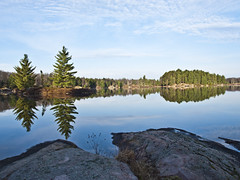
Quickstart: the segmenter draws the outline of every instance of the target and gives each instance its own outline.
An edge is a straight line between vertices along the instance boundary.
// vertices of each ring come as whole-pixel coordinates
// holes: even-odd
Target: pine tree
[[[18,66],[14,67],[15,71],[16,69],[15,79],[15,83],[18,89],[24,91],[28,88],[32,87],[34,85],[36,76],[34,73],[34,71],[36,67],[32,67],[31,65],[31,61],[29,61],[28,56],[27,54],[24,54],[24,58],[20,60],[20,67]]]
[[[58,60],[57,61],[54,66],[53,81],[53,85],[57,87],[68,87],[73,84],[72,83],[75,78],[74,75],[76,72],[71,71],[74,69],[73,63],[69,64],[68,62],[71,60],[72,56],[69,56],[69,52],[67,52],[67,50],[63,45],[63,47],[62,51],[58,51],[60,52],[54,57]]]

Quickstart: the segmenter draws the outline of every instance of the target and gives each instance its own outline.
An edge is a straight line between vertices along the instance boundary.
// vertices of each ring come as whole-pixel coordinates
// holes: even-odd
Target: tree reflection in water
[[[72,132],[70,131],[74,129],[73,125],[70,124],[76,122],[73,120],[77,118],[72,114],[78,114],[78,112],[76,112],[76,107],[74,104],[74,99],[69,98],[67,99],[55,99],[53,104],[55,105],[50,109],[54,111],[54,113],[53,113],[56,118],[55,120],[57,123],[59,127],[58,126],[58,131],[63,135],[64,135],[67,140]]]
[[[31,129],[31,125],[33,124],[33,120],[36,118],[37,120],[36,112],[34,110],[38,111],[38,109],[36,107],[36,101],[29,99],[21,97],[17,100],[15,107],[13,111],[16,116],[16,120],[20,121],[21,119],[22,121],[22,126],[26,128],[27,131],[30,131]]]
[[[16,120],[22,120],[22,126],[26,128],[28,132],[31,130],[31,126],[35,122],[32,120],[37,119],[36,112],[37,111],[36,104],[41,104],[42,108],[42,115],[43,117],[46,111],[46,107],[53,105],[51,109],[58,125],[58,131],[68,139],[73,129],[74,129],[73,124],[76,118],[73,114],[78,114],[77,109],[74,103],[76,99],[80,100],[82,98],[71,97],[73,98],[57,99],[43,99],[36,102],[35,100],[22,97],[16,98],[18,97],[10,98],[11,96],[8,99],[0,101],[0,106],[6,109],[10,107],[15,105],[15,109],[13,111],[16,116]],[[218,96],[225,93],[226,90],[234,90],[226,87],[204,87],[200,88],[184,89],[162,88],[151,88],[127,90],[115,91],[105,90],[103,91],[99,91],[95,94],[89,97],[84,98],[108,97],[116,95],[122,95],[122,96],[138,94],[143,97],[146,98],[148,94],[159,93],[167,101],[180,103],[185,102],[196,102],[203,101],[212,97]],[[4,106],[4,102],[9,102],[8,105]],[[13,105],[9,105],[9,104],[10,99]]]
[[[172,102],[176,102],[180,104],[180,103],[185,102],[197,102],[206,100],[212,97],[215,97],[220,95],[225,94],[226,89],[227,87],[201,87],[197,88],[182,89],[166,88],[162,88],[160,92],[160,95],[167,101]]]

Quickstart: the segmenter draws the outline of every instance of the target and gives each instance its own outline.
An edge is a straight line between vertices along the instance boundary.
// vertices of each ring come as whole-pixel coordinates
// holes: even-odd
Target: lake
[[[240,92],[238,88],[197,88],[185,90],[161,89],[130,91],[117,91],[119,92],[105,91],[99,92],[95,95],[89,98],[48,99],[37,99],[21,98],[14,96],[0,96],[0,159],[2,159],[20,154],[32,146],[42,142],[58,139],[66,139],[71,141],[84,150],[112,157],[117,154],[118,150],[112,143],[112,137],[110,133],[138,131],[143,131],[151,128],[158,129],[158,128],[171,127],[183,129],[199,135],[205,138],[223,143],[218,137],[231,138],[229,139],[240,140]]]

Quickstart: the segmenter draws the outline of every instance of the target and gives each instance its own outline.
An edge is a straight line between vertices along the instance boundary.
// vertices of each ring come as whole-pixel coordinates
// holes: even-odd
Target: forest
[[[93,88],[93,89],[97,88],[106,89],[109,87],[118,88],[116,89],[131,86],[147,87],[152,86],[160,86],[160,82],[159,80],[151,79],[147,79],[144,75],[142,78],[136,79],[128,79],[124,78],[120,79],[105,78],[99,79],[101,78],[96,78],[76,77],[71,80],[71,86],[76,87],[74,86],[78,86],[84,88]],[[52,78],[53,77],[53,73],[43,73],[41,72],[36,74],[36,76],[34,86],[39,87],[54,87]],[[5,88],[3,87],[9,88],[11,89],[16,88],[16,84],[14,82],[14,77],[15,73],[11,72],[5,72],[0,70],[0,88]]]
[[[52,66],[54,67],[54,71],[50,73],[44,73],[41,69],[39,73],[35,72],[36,67],[32,66],[27,54],[24,54],[24,58],[19,61],[20,66],[14,66],[15,72],[5,72],[0,70],[0,88],[8,88],[12,89],[16,88],[23,91],[31,87],[41,87],[60,88],[73,87],[93,89],[112,89],[110,90],[119,89],[126,89],[131,88],[135,89],[144,88],[166,86],[171,86],[181,84],[192,84],[196,86],[207,85],[215,85],[231,83],[240,83],[240,78],[231,78],[227,79],[222,75],[217,74],[213,74],[199,70],[185,70],[183,71],[179,69],[166,72],[158,79],[147,79],[145,75],[138,79],[128,79],[124,78],[120,79],[103,78],[101,79],[97,78],[93,78],[77,77],[74,75],[78,72],[74,70],[73,63],[69,63],[72,58],[66,48],[63,46],[62,50],[57,53],[56,57],[56,63]]]
[[[205,72],[201,70],[195,70],[191,71],[187,70],[183,71],[179,69],[175,70],[177,71],[171,71],[167,72],[160,78],[160,82],[162,86],[170,86],[176,84],[182,84],[180,83],[199,85],[209,85],[226,84],[227,82],[225,78],[225,76],[217,74],[212,74],[208,72]]]
[[[240,78],[228,78],[226,79],[227,83],[232,84],[240,84]]]
[[[83,88],[104,89],[111,87],[114,89],[119,89],[123,88],[125,89],[130,86],[138,88],[145,87],[150,87],[169,86],[182,83],[188,84],[205,85],[211,85],[231,83],[240,83],[240,78],[233,78],[225,79],[225,77],[217,74],[212,74],[199,70],[188,71],[188,70],[183,71],[179,70],[174,71],[170,71],[165,73],[161,76],[159,80],[151,79],[147,79],[145,75],[138,79],[125,79],[127,78],[119,79],[105,78],[99,79],[101,78],[96,78],[76,77],[72,79],[70,84],[74,87],[74,86],[78,86]],[[41,72],[36,74],[34,86],[39,87],[53,87],[53,73],[45,73]],[[16,84],[14,82],[14,73],[6,72],[0,70],[0,88],[6,87],[11,89],[16,88]]]

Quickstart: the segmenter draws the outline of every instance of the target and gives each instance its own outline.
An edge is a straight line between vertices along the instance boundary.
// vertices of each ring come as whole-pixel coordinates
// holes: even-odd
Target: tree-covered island
[[[217,74],[212,74],[208,72],[205,72],[201,70],[195,70],[191,71],[187,70],[183,71],[179,69],[175,70],[177,71],[170,71],[165,73],[160,79],[161,85],[164,86],[170,86],[182,84],[187,84],[195,86],[206,85],[214,85],[227,84],[227,82],[225,76]]]

